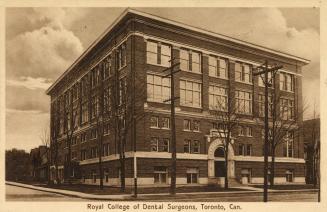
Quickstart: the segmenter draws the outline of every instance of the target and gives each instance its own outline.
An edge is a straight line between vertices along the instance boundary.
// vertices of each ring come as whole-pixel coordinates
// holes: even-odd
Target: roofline
[[[75,61],[46,91],[46,94],[49,94],[52,89],[58,84],[58,82],[64,78],[76,64],[80,62],[83,57],[89,53],[91,49],[99,43],[107,33],[111,31],[117,23],[118,23],[129,13],[135,14],[166,23],[170,24],[201,33],[233,42],[239,44],[243,45],[271,53],[291,59],[299,61],[305,64],[309,64],[310,60],[290,54],[259,45],[249,42],[238,39],[210,31],[179,22],[164,18],[144,12],[129,8],[128,8],[123,11],[107,29],[87,48]]]

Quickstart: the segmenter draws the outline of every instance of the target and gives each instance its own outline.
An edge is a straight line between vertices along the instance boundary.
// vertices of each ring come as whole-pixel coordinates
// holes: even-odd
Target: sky
[[[28,150],[42,144],[40,136],[49,123],[49,97],[45,94],[46,90],[91,44],[126,8],[6,8],[6,149],[16,148]],[[309,59],[311,63],[303,68],[303,99],[308,108],[305,114],[305,118],[311,118],[315,107],[319,114],[320,96],[319,86],[320,82],[320,39],[319,8],[173,8],[135,8],[135,9],[180,22],[211,31],[236,38]]]

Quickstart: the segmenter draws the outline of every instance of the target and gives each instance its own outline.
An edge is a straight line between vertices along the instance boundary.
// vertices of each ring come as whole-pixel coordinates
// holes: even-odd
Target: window
[[[111,124],[108,123],[104,124],[103,128],[104,126],[103,133],[105,135],[109,135],[110,133],[110,125]]]
[[[75,135],[72,139],[72,143],[70,144],[75,145],[77,144],[77,137]]]
[[[113,74],[112,71],[113,73],[111,59],[111,55],[109,55],[104,61],[104,79],[105,79],[112,75]]]
[[[87,159],[86,154],[86,150],[84,149],[82,150],[81,151],[81,160],[86,160]]]
[[[151,116],[150,121],[150,127],[153,128],[159,128],[159,117],[157,116]]]
[[[72,160],[76,160],[77,158],[77,152],[76,151],[72,151],[71,154],[71,158]]]
[[[170,127],[170,118],[166,117],[164,117],[163,120],[162,124],[162,128],[167,129],[171,128]]]
[[[260,117],[264,117],[265,105],[265,96],[261,94],[259,94],[258,102],[259,110],[259,115]],[[273,111],[273,105],[272,96],[269,96],[268,99],[268,117],[270,117],[271,118],[273,114],[272,115]]]
[[[192,149],[192,153],[200,153],[200,141],[196,140],[194,140],[193,143]]]
[[[92,147],[91,150],[91,158],[95,158],[98,157],[98,148],[96,147]]]
[[[152,137],[150,141],[151,152],[152,151],[153,151],[157,152],[158,150],[159,138],[157,137]]]
[[[104,106],[103,104],[104,109],[104,113],[108,114],[111,110],[111,100],[110,102],[111,94],[111,89],[109,86],[105,88],[104,91],[104,96],[103,94],[104,98],[103,102]]]
[[[159,167],[154,167],[154,183],[157,184],[166,184],[167,182],[167,178],[168,174],[167,172],[167,168],[162,166],[157,166]]]
[[[258,85],[262,87],[266,86],[265,85],[263,79],[264,81],[264,74],[260,75],[258,77]],[[273,81],[274,79],[272,73],[273,72],[268,72],[268,83],[272,84],[273,85],[274,85],[274,81]]]
[[[245,136],[250,137],[254,136],[252,134],[252,127],[246,126],[239,126],[239,136]]]
[[[198,183],[198,178],[199,172],[198,168],[187,168],[186,172],[187,184],[191,184]]]
[[[191,145],[191,140],[187,139],[185,139],[184,142],[184,153],[190,153],[191,151],[191,147],[190,149]]]
[[[294,132],[287,132],[285,136],[284,135],[283,151],[283,156],[286,157],[293,157],[293,152],[294,148],[293,150],[294,138]]]
[[[227,111],[227,105],[228,101],[227,96],[227,89],[222,87],[211,85],[209,87],[209,107],[210,109],[214,109],[222,111]]]
[[[228,73],[226,60],[221,58],[213,57],[215,56],[210,56],[209,59],[209,76],[217,77],[225,79],[229,78],[228,77]]]
[[[120,45],[117,50],[118,60],[118,67],[119,69],[124,67],[125,65],[126,67],[126,43],[124,43]]]
[[[127,89],[126,78],[124,77],[120,79],[119,82],[119,105],[121,105],[126,102],[126,97]]]
[[[151,41],[147,41],[147,63],[151,64],[160,65],[167,67],[170,66],[171,54],[171,47],[168,45],[160,43],[153,42]]]
[[[81,133],[81,143],[86,142],[87,138],[87,133],[85,132],[83,133]]]
[[[252,114],[252,94],[251,92],[241,91],[235,91],[236,104],[236,108],[238,113],[247,114]]]
[[[92,128],[91,133],[90,139],[96,139],[97,137],[97,129],[93,129]]]
[[[82,109],[81,124],[82,124],[86,123],[88,120],[88,111],[89,113],[88,108],[88,104],[89,103],[86,102],[82,103]]]
[[[191,131],[191,120],[186,119],[185,118],[183,122],[184,130],[189,131]]]
[[[252,145],[250,144],[245,144],[247,145],[243,144],[239,144],[239,155],[247,156],[251,156],[252,154]]]
[[[245,64],[235,63],[235,80],[239,82],[252,83],[252,72],[250,66],[251,65]]]
[[[193,121],[193,131],[198,132],[200,131],[200,121],[194,120]]]
[[[105,143],[107,144],[103,144],[102,149],[102,156],[109,156],[110,152],[110,147],[109,143]]]
[[[181,49],[180,52],[180,66],[181,70],[193,72],[197,73],[201,73],[201,54],[197,52],[193,51],[185,50],[186,49]]]
[[[293,174],[293,170],[286,170],[285,174],[286,178],[286,182],[293,182],[294,176]]]
[[[294,100],[288,99],[286,99],[280,98],[280,111],[281,117],[283,120],[287,120],[294,119]]]
[[[159,149],[159,151],[164,152],[169,152],[169,143],[170,139],[168,138],[163,138],[161,145]]]
[[[148,101],[159,102],[163,102],[166,100],[170,99],[170,78],[164,78],[160,76],[149,74],[147,74],[147,99]]]
[[[99,107],[98,103],[98,99],[97,96],[93,96],[91,102],[92,100],[91,105],[91,117],[92,119],[96,117],[98,113],[98,105]]]
[[[201,107],[201,100],[202,96],[201,91],[201,83],[193,82],[192,81],[180,80],[180,103],[182,106]]]
[[[286,73],[280,73],[280,90],[293,92],[294,90],[294,75]]]
[[[158,137],[152,137],[150,143],[151,141],[150,145],[151,147],[151,151],[158,152],[169,152],[169,143],[170,139],[168,138],[163,138],[160,142]]]
[[[104,170],[105,182],[108,183],[109,181],[109,170],[107,169]]]

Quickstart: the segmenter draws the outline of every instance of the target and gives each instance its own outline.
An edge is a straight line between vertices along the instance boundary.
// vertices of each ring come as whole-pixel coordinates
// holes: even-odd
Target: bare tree
[[[52,116],[51,123],[51,139],[50,143],[51,159],[51,164],[54,164],[55,168],[55,180],[58,185],[60,183],[58,171],[58,164],[59,144],[58,139],[60,132],[60,101],[56,101],[52,104],[52,108],[51,114],[52,112],[51,118]]]
[[[214,122],[218,129],[217,137],[223,141],[223,145],[225,162],[225,179],[224,188],[228,190],[228,157],[229,147],[231,144],[233,139],[232,135],[237,129],[240,124],[241,115],[242,109],[245,108],[241,105],[236,103],[236,100],[230,95],[226,95],[229,97],[223,98],[225,97],[215,98],[215,106],[212,106],[210,112],[214,118]],[[230,93],[230,91],[227,92]]]

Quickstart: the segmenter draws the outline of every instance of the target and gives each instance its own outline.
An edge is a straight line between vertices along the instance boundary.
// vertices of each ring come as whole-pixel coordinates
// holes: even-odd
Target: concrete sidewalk
[[[147,199],[151,199],[151,197],[166,196],[172,196],[168,193],[144,194],[138,194],[138,198],[137,198],[133,197],[133,194],[106,195],[87,194],[87,193],[73,191],[58,189],[41,187],[39,186],[24,184],[23,183],[11,182],[6,181],[7,185],[17,186],[41,191],[49,192],[59,194],[86,199],[95,200],[136,200],[139,198],[141,200]],[[186,196],[184,195],[190,196],[197,195],[216,194],[222,195],[231,194],[260,193],[264,192],[262,188],[256,188],[248,186],[246,187],[232,187],[234,188],[243,189],[243,191],[230,191],[208,192],[196,192],[178,193],[174,196]],[[316,189],[308,189],[286,190],[276,190],[268,189],[269,192],[280,193],[289,192],[312,191],[316,191]]]

